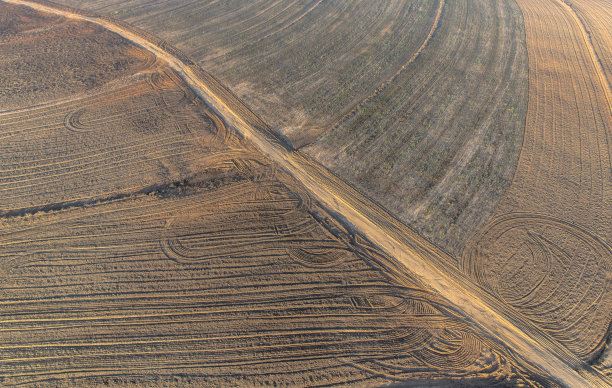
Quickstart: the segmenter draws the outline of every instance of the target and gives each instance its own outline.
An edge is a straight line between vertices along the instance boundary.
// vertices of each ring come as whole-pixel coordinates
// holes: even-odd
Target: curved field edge
[[[560,345],[487,293],[475,286],[452,266],[448,264],[448,257],[416,234],[362,194],[310,159],[292,150],[276,137],[266,125],[221,85],[187,59],[174,56],[175,51],[162,41],[160,46],[147,40],[136,30],[113,23],[110,18],[87,16],[35,2],[12,0],[6,2],[30,6],[42,10],[96,23],[155,53],[158,57],[164,60],[206,101],[246,138],[303,184],[313,195],[332,210],[342,215],[375,243],[394,257],[414,274],[472,319],[474,323],[493,337],[512,348],[528,361],[557,377],[563,384],[572,385],[608,386],[607,379],[590,366],[579,360]]]
[[[604,90],[610,111],[612,112],[612,92],[610,82],[610,78],[612,78],[611,48],[612,40],[612,33],[609,28],[606,29],[606,20],[612,23],[612,4],[601,3],[598,10],[594,3],[588,0],[559,0],[574,17],[580,28],[583,39],[588,48],[601,83]]]
[[[181,370],[182,382],[222,386],[248,381],[248,385],[308,385],[313,382],[378,384],[431,379],[438,384],[504,382],[511,385],[555,386],[551,377],[487,338],[438,295],[403,271],[386,270],[392,259],[341,225],[305,193],[302,186],[241,139],[163,62],[150,54],[151,67],[134,76],[124,77],[93,92],[0,113],[4,155],[9,155],[0,166],[1,207],[0,222],[6,232],[0,240],[0,304],[4,306],[0,332],[1,382],[8,385],[71,382],[78,385],[119,384],[162,384]],[[1,3],[0,7],[20,18],[29,8]],[[214,310],[214,306],[236,306],[233,312]],[[99,27],[99,37],[116,34]],[[32,53],[24,51],[18,57],[27,62]],[[7,41],[19,43],[21,36],[10,36]],[[44,46],[54,53],[54,40]],[[74,20],[81,28],[92,23]]]
[[[455,256],[459,256],[470,234],[485,222],[510,183],[521,143],[527,99],[526,54],[520,14],[514,2],[464,1],[459,2],[396,0],[386,2],[298,1],[276,2],[238,1],[217,6],[215,2],[181,4],[175,1],[161,3],[134,1],[97,1],[61,0],[62,4],[73,5],[121,19],[159,36],[181,49],[247,103],[248,107],[297,148],[302,150],[383,205],[425,237]],[[284,23],[286,14],[302,8],[306,16],[290,26]],[[363,31],[364,24],[371,25],[370,31]],[[276,23],[287,28],[277,31]]]

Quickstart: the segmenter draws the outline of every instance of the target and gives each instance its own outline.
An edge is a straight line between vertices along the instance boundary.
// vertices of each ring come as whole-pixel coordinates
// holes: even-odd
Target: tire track
[[[608,78],[602,66],[602,62],[597,53],[594,47],[590,36],[587,32],[583,23],[574,10],[568,3],[567,0],[556,0],[566,11],[567,13],[571,15],[577,25],[579,26],[581,34],[585,44],[588,48],[589,54],[596,71],[607,101],[608,108],[612,115],[612,93]]]
[[[506,309],[493,298],[476,287],[448,264],[448,259],[444,253],[425,241],[359,192],[342,181],[313,161],[287,147],[283,141],[277,138],[265,123],[251,112],[234,96],[207,74],[176,54],[168,45],[152,43],[125,26],[121,27],[107,19],[81,15],[28,1],[10,0],[9,2],[31,6],[36,9],[92,22],[100,25],[153,52],[161,59],[167,61],[202,98],[209,103],[232,125],[266,155],[270,157],[308,188],[315,196],[330,208],[342,215],[369,238],[395,257],[425,282],[456,306],[495,339],[510,346],[530,362],[546,371],[568,385],[608,385],[601,375],[585,364],[571,355],[563,352],[563,348]]]
[[[609,90],[585,29],[567,4],[560,0],[517,0],[525,18],[529,59],[529,96],[527,122],[519,161],[512,184],[485,228],[473,236],[463,253],[463,270],[476,281],[495,294],[584,361],[590,361],[599,354],[609,333],[611,294],[609,290],[610,259],[612,252],[606,241],[610,236],[610,148],[607,139],[611,118]]]

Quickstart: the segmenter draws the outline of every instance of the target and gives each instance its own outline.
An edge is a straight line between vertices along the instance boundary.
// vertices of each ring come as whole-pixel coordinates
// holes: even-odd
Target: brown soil
[[[13,108],[21,108],[45,101],[70,97],[77,93],[83,93],[105,84],[110,81],[142,71],[151,65],[155,58],[148,52],[129,44],[116,35],[105,33],[102,27],[51,15],[44,15],[22,6],[5,4],[0,11],[0,45],[2,52],[0,60],[1,73],[13,75],[0,77],[0,111]]]
[[[612,189],[609,135],[612,122],[609,89],[602,69],[585,30],[571,8],[560,0],[518,0],[525,17],[530,63],[530,89],[526,131],[518,167],[511,187],[486,229],[474,237],[463,257],[463,268],[478,281],[585,360],[591,360],[601,352],[607,336],[612,318],[612,294],[609,286],[612,267],[612,251],[609,244],[612,238]],[[591,35],[595,40],[606,37]]]
[[[426,238],[458,258],[473,231],[484,225],[511,182],[518,158],[524,129],[527,100],[527,53],[521,12],[515,1],[466,0],[446,1],[399,0],[377,1],[250,0],[185,2],[177,0],[159,2],[140,0],[56,0],[61,3],[107,15],[127,22],[165,39],[185,52],[229,87],[274,129],[335,173],[380,203]]]
[[[606,0],[562,0],[571,7],[572,11],[577,15],[584,27],[585,31],[588,35],[588,39],[593,46],[597,58],[604,70],[609,87],[612,81],[612,30],[609,23],[612,22],[612,4]]]
[[[0,135],[3,158],[0,167],[0,382],[4,385],[265,386],[424,384],[525,385],[538,386],[553,378],[481,332],[454,307],[362,237],[342,225],[306,192],[304,187],[230,128],[160,59],[152,61],[145,54],[142,64],[98,80],[93,85],[71,89],[59,81],[40,94],[33,89],[26,100],[18,100],[23,89],[8,89],[7,110],[0,112]],[[95,38],[104,45],[124,47],[130,53],[142,52],[118,36],[82,22],[54,20],[75,25],[74,33],[96,31]],[[94,74],[99,57],[77,56],[82,74]],[[0,14],[21,15],[26,9],[0,3]],[[51,66],[45,72],[61,81],[65,73]],[[1,68],[0,79],[12,79],[11,68]],[[54,17],[27,10],[42,22]],[[49,63],[61,60],[50,55]],[[10,49],[19,53],[19,43]]]

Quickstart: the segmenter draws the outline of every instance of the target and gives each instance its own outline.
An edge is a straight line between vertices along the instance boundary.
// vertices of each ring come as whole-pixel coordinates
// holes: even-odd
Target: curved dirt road
[[[162,46],[157,45],[132,30],[104,18],[88,16],[35,2],[18,0],[3,0],[10,3],[24,5],[43,11],[97,24],[150,51],[163,60],[183,78],[197,94],[213,107],[228,123],[269,157],[293,175],[319,200],[331,210],[342,216],[368,238],[394,257],[411,272],[452,303],[490,336],[507,345],[524,359],[556,377],[561,384],[569,386],[611,386],[607,379],[587,364],[577,358],[561,345],[540,331],[525,319],[509,310],[493,297],[476,286],[453,266],[448,255],[423,239],[368,198],[311,159],[289,148],[273,134],[270,129],[235,97],[214,80],[211,76],[171,54]]]

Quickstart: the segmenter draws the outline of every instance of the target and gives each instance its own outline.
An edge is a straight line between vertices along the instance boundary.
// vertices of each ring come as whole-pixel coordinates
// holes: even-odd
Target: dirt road
[[[446,254],[420,237],[372,201],[309,158],[289,148],[272,133],[270,129],[236,98],[208,75],[171,54],[165,49],[149,41],[134,31],[103,18],[87,16],[29,1],[5,0],[10,3],[29,6],[38,10],[95,23],[154,53],[158,58],[165,61],[206,101],[231,125],[260,150],[299,180],[313,195],[330,209],[343,217],[357,229],[404,265],[410,271],[471,318],[475,324],[492,337],[512,348],[525,359],[556,377],[563,384],[569,386],[609,386],[609,382],[600,374],[520,316],[513,313],[470,281],[454,267]]]

